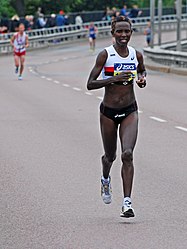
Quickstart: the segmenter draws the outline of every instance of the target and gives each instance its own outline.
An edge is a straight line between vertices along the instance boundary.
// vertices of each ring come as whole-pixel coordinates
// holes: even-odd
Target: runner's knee
[[[133,153],[132,149],[126,149],[126,150],[122,152],[121,159],[123,163],[128,163],[132,162],[133,158]]]
[[[110,155],[104,154],[106,155],[102,156],[102,160],[104,160],[108,163],[112,163],[116,158],[116,155]]]

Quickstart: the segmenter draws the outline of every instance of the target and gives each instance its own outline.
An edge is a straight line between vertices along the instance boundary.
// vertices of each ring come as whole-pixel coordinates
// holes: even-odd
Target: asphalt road
[[[134,157],[135,171],[133,194],[133,205],[136,215],[135,219],[124,219],[119,217],[122,201],[122,192],[120,174],[120,147],[118,147],[118,157],[112,169],[113,201],[111,205],[104,205],[100,197],[100,183],[101,167],[100,158],[103,152],[99,129],[99,114],[98,109],[103,94],[102,90],[88,92],[85,87],[89,72],[93,65],[97,53],[104,47],[110,45],[111,39],[97,40],[97,49],[94,55],[89,51],[87,42],[70,44],[44,50],[29,52],[27,58],[25,72],[23,81],[18,81],[14,73],[13,60],[12,56],[0,57],[0,211],[0,249],[153,249],[186,249],[187,241],[187,189],[186,185],[187,175],[187,77],[148,71],[148,85],[145,89],[135,88],[140,111],[139,135]],[[141,50],[145,37],[135,35],[130,44]]]

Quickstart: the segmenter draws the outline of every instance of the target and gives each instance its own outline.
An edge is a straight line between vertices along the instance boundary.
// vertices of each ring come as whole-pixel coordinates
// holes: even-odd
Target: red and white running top
[[[26,38],[27,36],[25,32],[24,31],[23,35],[21,35],[18,33],[17,32],[14,36],[14,51],[18,53],[22,53],[22,52],[26,51],[25,44],[26,46]]]

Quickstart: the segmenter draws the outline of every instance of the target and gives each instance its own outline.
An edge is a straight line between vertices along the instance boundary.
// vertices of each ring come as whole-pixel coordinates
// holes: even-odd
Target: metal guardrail
[[[48,28],[32,30],[27,32],[29,38],[30,48],[28,49],[33,49],[55,45],[62,43],[69,42],[79,39],[85,39],[88,35],[88,29],[89,23],[84,23],[81,27],[76,25],[71,25],[60,27]],[[167,31],[176,30],[177,20],[175,15],[166,15],[162,17],[162,30]],[[12,52],[12,48],[10,44],[10,39],[14,33],[9,33],[7,34],[0,34],[0,53],[8,53]],[[105,36],[110,36],[110,30],[111,22],[107,21],[101,21],[93,23],[98,27],[98,37]],[[133,24],[133,28],[139,31],[139,32],[143,32],[147,24],[151,17],[140,17],[135,19],[131,19]],[[182,14],[182,20],[181,29],[187,29],[187,14]],[[159,30],[158,29],[158,17],[155,17],[155,31]]]
[[[153,61],[162,65],[172,66],[174,67],[187,68],[187,52],[181,51],[175,51],[177,43],[176,42],[172,42],[161,46],[156,46],[153,48],[144,48],[144,55],[146,56]],[[187,46],[187,40],[183,41],[181,43],[182,46]]]

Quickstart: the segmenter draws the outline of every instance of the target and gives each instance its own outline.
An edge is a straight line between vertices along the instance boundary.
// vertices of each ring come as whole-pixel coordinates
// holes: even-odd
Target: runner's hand
[[[121,83],[128,81],[131,77],[132,79],[133,75],[131,71],[124,71],[126,72],[121,72],[117,75],[113,77],[113,81],[115,85],[115,82],[123,82]]]
[[[137,84],[140,88],[144,88],[146,85],[146,78],[143,74],[142,76],[140,76],[136,82]]]

